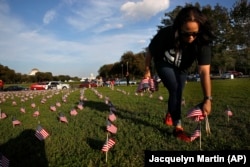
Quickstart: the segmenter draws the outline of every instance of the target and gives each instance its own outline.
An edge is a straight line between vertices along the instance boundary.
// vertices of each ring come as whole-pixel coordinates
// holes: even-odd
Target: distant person
[[[174,20],[173,25],[160,29],[151,41],[148,47],[145,63],[145,71],[144,78],[151,77],[150,68],[151,59],[154,59],[154,66],[162,82],[167,89],[169,94],[168,105],[165,120],[165,124],[174,126],[173,135],[178,138],[184,141],[190,141],[190,139],[184,132],[181,121],[181,108],[182,96],[187,76],[187,71],[194,61],[197,61],[199,75],[201,82],[201,86],[203,94],[202,105],[202,110],[204,115],[209,115],[211,111],[211,102],[212,98],[211,93],[210,68],[211,58],[212,53],[210,44],[215,37],[211,29],[212,28],[207,18],[197,7],[189,6],[181,9]]]
[[[126,76],[127,86],[129,86],[130,76],[129,77],[129,72],[126,72],[126,75],[125,78]]]

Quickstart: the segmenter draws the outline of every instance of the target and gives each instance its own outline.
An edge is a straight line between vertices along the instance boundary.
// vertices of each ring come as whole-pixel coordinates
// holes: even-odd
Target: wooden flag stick
[[[228,112],[230,111],[229,105],[227,105],[226,116],[227,114],[227,121],[229,124],[229,118],[230,120]]]
[[[200,147],[200,152],[202,150],[201,147],[201,136],[202,138],[201,129],[201,121],[199,121],[200,134],[200,139],[199,137],[200,141],[199,139]]]
[[[206,129],[207,135],[210,135],[211,134],[210,127],[208,119],[208,118],[207,114],[205,118],[206,120]]]
[[[106,162],[107,164],[108,156],[108,151],[106,151]],[[108,131],[107,133],[106,141],[107,143],[105,144],[108,144]]]

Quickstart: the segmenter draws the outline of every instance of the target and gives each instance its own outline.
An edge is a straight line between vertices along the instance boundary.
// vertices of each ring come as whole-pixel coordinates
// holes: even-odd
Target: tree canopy
[[[245,74],[250,74],[250,68],[249,41],[250,15],[249,2],[246,0],[237,0],[231,9],[226,8],[217,4],[213,7],[209,5],[202,6],[197,2],[194,4],[187,3],[184,7],[187,6],[193,5],[199,8],[210,20],[214,28],[214,32],[216,36],[216,39],[213,44],[213,57],[211,67],[211,73],[220,73],[224,72],[228,70],[237,70],[242,72]],[[129,72],[136,77],[140,77],[143,76],[144,70],[144,56],[145,50],[140,53],[133,53],[132,50],[124,53],[121,57],[120,61],[112,64],[107,65],[103,65],[99,70],[99,75],[105,78],[124,77],[124,73],[127,69],[127,63],[129,64],[128,67]],[[177,14],[183,7],[178,5],[176,8],[169,12],[166,12],[163,17],[156,29],[159,30],[162,28],[173,24],[173,21]],[[195,73],[195,63],[189,70],[190,73]]]

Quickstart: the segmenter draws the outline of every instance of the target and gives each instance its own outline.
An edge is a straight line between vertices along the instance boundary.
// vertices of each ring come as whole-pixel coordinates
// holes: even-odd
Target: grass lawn
[[[168,127],[162,123],[166,111],[168,94],[164,87],[160,83],[160,89],[151,97],[146,93],[142,96],[139,94],[135,95],[136,86],[117,86],[113,90],[108,87],[104,87],[89,89],[74,89],[62,91],[57,90],[45,91],[5,92],[0,92],[0,104],[1,112],[6,113],[8,117],[0,120],[0,152],[10,160],[10,166],[73,167],[97,167],[101,166],[130,167],[136,167],[143,166],[144,162],[144,150],[195,151],[200,150],[200,144],[198,139],[188,144],[178,140],[172,136],[172,127]],[[212,113],[209,117],[211,135],[207,137],[205,129],[205,121],[201,121],[202,129],[201,147],[204,151],[227,150],[250,150],[250,114],[249,110],[250,106],[250,78],[243,79],[223,80],[212,80],[213,87],[212,91],[213,99]],[[187,82],[183,95],[187,104],[182,108],[183,120],[183,126],[188,133],[192,133],[196,127],[197,123],[185,117],[189,109],[200,102],[203,98],[199,82]],[[115,107],[117,111],[115,114],[117,118],[113,123],[117,128],[117,133],[109,136],[115,138],[116,144],[109,151],[107,155],[108,162],[105,162],[106,154],[101,151],[106,139],[107,134],[106,129],[106,122],[109,112],[109,107],[105,102],[105,97],[108,97]],[[39,123],[51,135],[43,141],[39,141],[35,136],[35,130]],[[75,116],[70,116],[70,110],[78,105],[81,94],[86,98],[83,110],[77,109],[78,114]],[[62,123],[58,121],[58,115],[61,111],[68,119],[68,124]],[[21,121],[21,125],[12,127],[12,116]],[[228,105],[233,113],[229,120],[225,112]],[[61,107],[56,107],[56,111],[51,111],[50,106],[55,104],[60,101]],[[40,116],[36,117],[31,116],[36,109],[40,112]],[[21,107],[25,107],[26,113],[19,112]],[[66,97],[66,102],[62,102],[62,97]],[[32,108],[31,103],[35,103],[36,107]],[[43,105],[41,99],[47,99]],[[159,96],[163,96],[163,100],[159,100]],[[14,100],[17,104],[13,105]]]

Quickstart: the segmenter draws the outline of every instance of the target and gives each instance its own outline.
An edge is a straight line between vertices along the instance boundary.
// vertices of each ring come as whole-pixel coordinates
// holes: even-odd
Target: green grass
[[[143,166],[144,162],[144,150],[175,150],[179,151],[186,150],[188,151],[199,150],[199,140],[189,143],[185,143],[176,139],[172,135],[172,128],[168,127],[163,124],[163,119],[166,109],[166,102],[168,94],[164,87],[160,84],[160,90],[154,93],[151,99],[147,93],[143,96],[135,95],[136,86],[121,86],[117,87],[113,90],[107,87],[85,90],[84,95],[87,99],[84,104],[84,110],[78,111],[78,115],[74,117],[69,114],[72,107],[75,107],[79,100],[81,91],[80,89],[75,89],[68,91],[36,91],[30,92],[26,97],[22,92],[14,93],[0,93],[1,102],[0,106],[1,110],[7,114],[8,118],[0,121],[0,150],[5,156],[9,158],[12,166],[22,166],[81,167],[96,167],[103,166],[136,167]],[[206,136],[204,120],[202,123],[202,150],[237,150],[250,149],[250,131],[249,127],[250,123],[250,98],[249,79],[236,79],[232,80],[213,80],[213,106],[209,120],[212,136]],[[186,101],[186,106],[182,107],[183,121],[183,126],[188,133],[192,133],[198,124],[186,118],[187,111],[203,99],[199,82],[188,82],[183,95]],[[117,110],[117,119],[114,123],[118,129],[117,134],[113,135],[116,140],[116,144],[108,153],[108,163],[105,162],[105,154],[100,151],[106,139],[106,119],[109,112],[109,108],[104,102],[107,95]],[[35,130],[39,122],[51,134],[43,143],[34,136]],[[59,112],[63,112],[68,119],[69,124],[58,123],[57,117]],[[48,107],[58,101],[63,105],[57,108],[57,112],[51,112]],[[22,122],[21,126],[12,127],[11,117],[14,116]],[[225,112],[228,104],[233,113],[228,123]],[[32,113],[39,108],[41,115],[37,118],[32,117]],[[66,103],[61,102],[62,95],[68,95]],[[25,106],[26,113],[20,113],[20,107]],[[42,105],[40,101],[43,97],[47,98],[46,103]],[[36,102],[37,108],[31,108],[31,102]],[[21,103],[22,96],[29,99]],[[165,100],[159,101],[158,96],[163,96]],[[14,100],[17,102],[17,106],[11,105]],[[103,98],[98,97],[97,93],[102,94]],[[6,102],[2,101],[4,95],[5,95]]]

